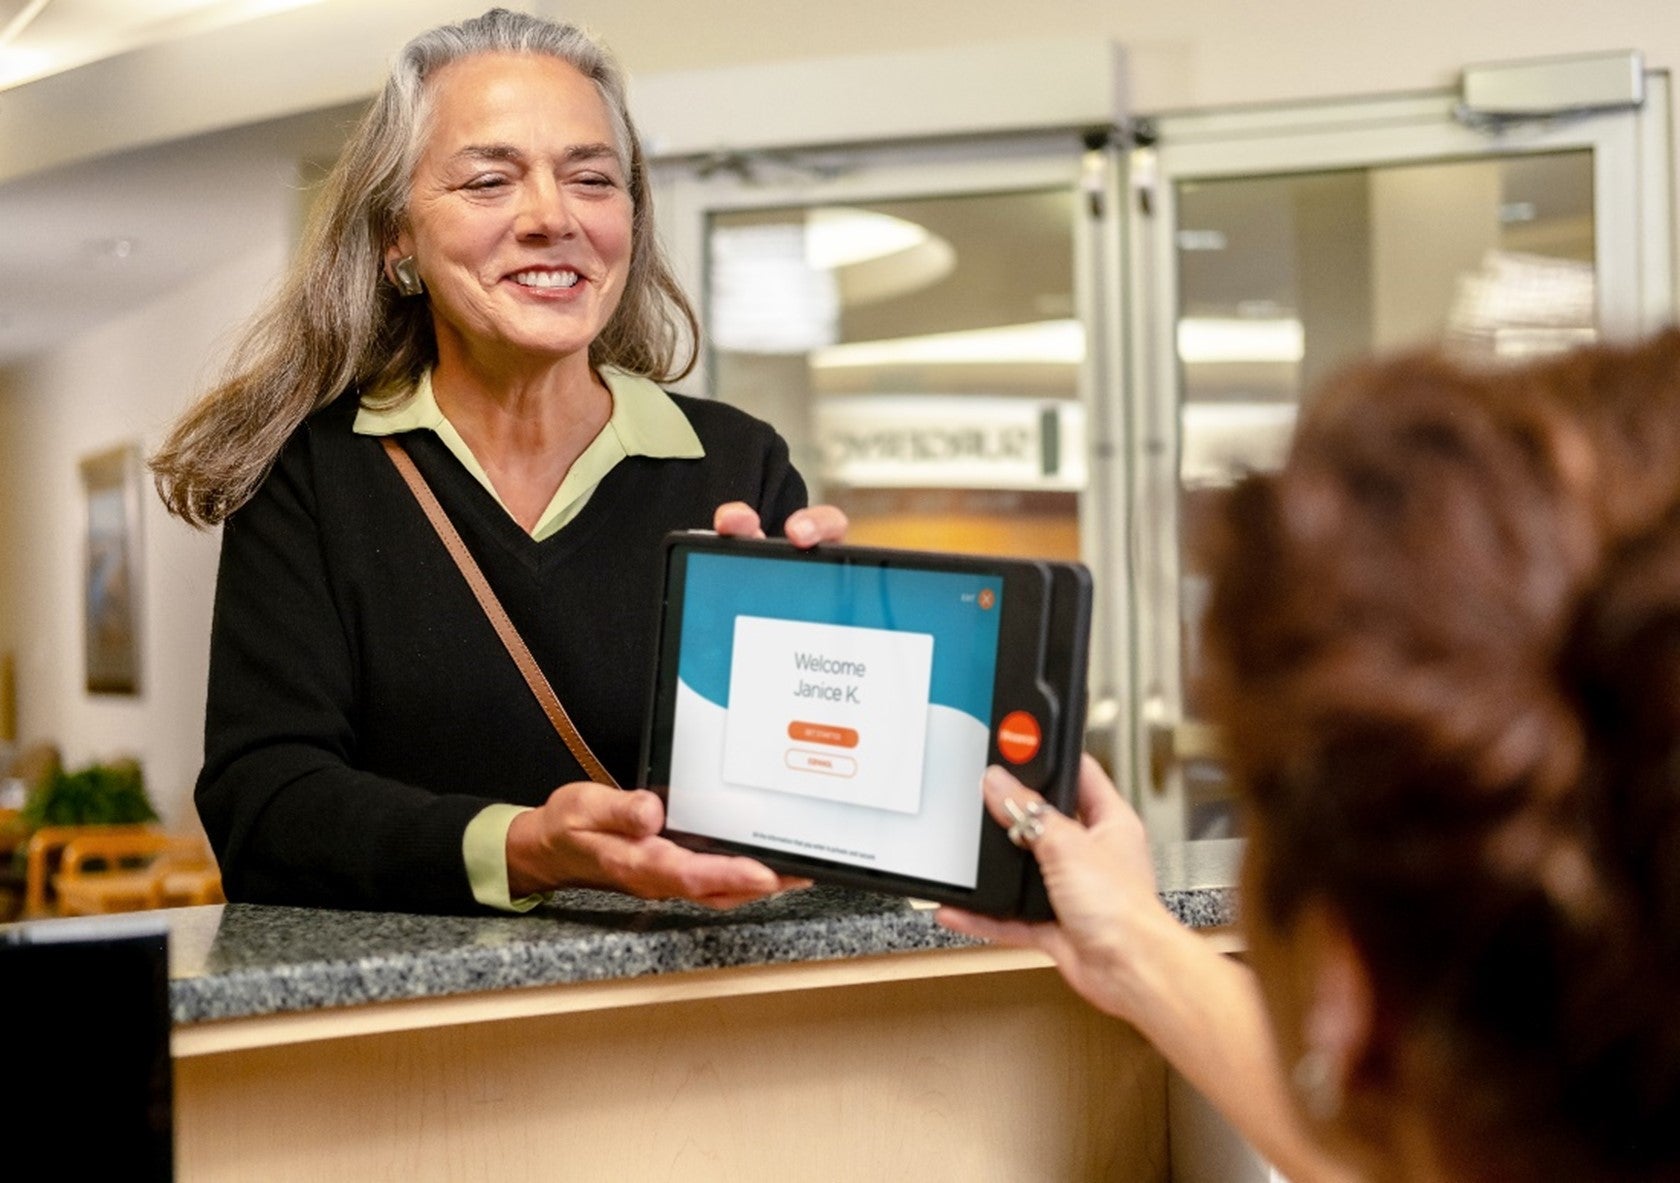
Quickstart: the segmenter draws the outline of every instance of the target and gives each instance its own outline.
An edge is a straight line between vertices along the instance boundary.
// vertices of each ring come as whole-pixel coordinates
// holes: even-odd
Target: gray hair
[[[430,311],[423,300],[401,298],[384,278],[384,253],[397,234],[433,111],[427,79],[451,62],[482,54],[541,54],[569,63],[594,84],[610,117],[632,204],[632,250],[625,290],[615,313],[590,347],[590,361],[666,382],[690,373],[697,355],[698,321],[661,251],[656,234],[645,158],[627,108],[623,74],[605,47],[577,27],[498,8],[473,19],[423,32],[401,49],[383,88],[348,140],[327,180],[281,291],[236,345],[226,379],[184,415],[150,463],[160,494],[169,510],[195,525],[214,525],[250,498],[289,437],[309,414],[351,390],[367,402],[399,401],[437,356]]]

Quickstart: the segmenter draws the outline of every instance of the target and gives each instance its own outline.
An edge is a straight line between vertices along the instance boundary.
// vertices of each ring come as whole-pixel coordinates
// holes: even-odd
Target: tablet
[[[1090,574],[1079,564],[844,546],[800,550],[782,541],[751,541],[689,531],[668,536],[655,685],[644,737],[640,783],[663,796],[668,837],[691,849],[748,854],[785,873],[912,896],[1003,916],[1049,916],[1035,861],[985,816],[980,784],[986,765],[1000,762],[1066,812],[1073,811],[1083,726],[1091,596]]]

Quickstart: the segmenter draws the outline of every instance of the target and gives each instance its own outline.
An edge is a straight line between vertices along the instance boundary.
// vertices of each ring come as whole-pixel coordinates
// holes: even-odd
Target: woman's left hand
[[[822,543],[842,542],[849,525],[845,513],[833,505],[818,505],[799,510],[788,517],[784,527],[784,536],[798,547],[807,548]],[[736,501],[719,506],[714,515],[714,530],[721,535],[762,539],[765,535],[758,513],[746,502]]]
[[[569,885],[614,890],[645,899],[683,899],[721,910],[787,890],[809,886],[809,880],[779,875],[770,868],[746,857],[699,853],[685,849],[662,835],[665,814],[659,796],[645,789],[627,791],[590,782],[577,782],[557,787],[542,806],[519,813],[509,827],[506,842],[509,891],[516,898]]]

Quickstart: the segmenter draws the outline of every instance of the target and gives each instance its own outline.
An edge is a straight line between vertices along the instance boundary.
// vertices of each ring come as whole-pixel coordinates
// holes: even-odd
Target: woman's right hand
[[[509,828],[507,839],[508,881],[512,899],[562,887],[589,887],[616,890],[645,899],[682,899],[717,908],[729,908],[789,889],[808,885],[808,881],[782,876],[751,858],[696,853],[660,836],[664,821],[663,804],[656,794],[642,789],[627,791],[585,781],[558,787],[542,806],[519,814]]]
[[[1043,834],[1032,844],[1057,920],[1051,924],[1004,920],[946,906],[937,913],[938,922],[956,931],[1013,946],[1039,948],[1051,956],[1070,985],[1097,1008],[1134,1021],[1153,1001],[1146,972],[1140,974],[1156,941],[1180,935],[1184,930],[1159,901],[1150,853],[1141,821],[1092,757],[1085,755],[1079,778],[1079,819],[1068,818],[1043,802]],[[987,810],[998,824],[1008,826],[1012,819],[1005,801],[1022,809],[1043,799],[999,766],[986,772],[983,787]]]

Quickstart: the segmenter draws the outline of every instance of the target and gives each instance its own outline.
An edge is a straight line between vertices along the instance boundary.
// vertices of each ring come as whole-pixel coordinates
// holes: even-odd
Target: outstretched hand
[[[843,541],[849,524],[844,512],[832,505],[817,505],[796,511],[788,517],[784,525],[784,536],[797,546],[804,548],[827,542],[834,543]],[[714,530],[721,535],[764,539],[765,535],[758,513],[745,502],[735,501],[720,505],[714,513]]]
[[[1042,833],[1032,847],[1058,920],[1052,923],[1004,920],[946,906],[937,913],[939,923],[955,931],[1014,946],[1038,948],[1052,957],[1071,986],[1098,1008],[1131,1020],[1145,1003],[1134,973],[1155,935],[1179,928],[1157,896],[1152,862],[1141,821],[1093,758],[1086,754],[1081,765],[1077,821],[1044,804]],[[1005,801],[1023,809],[1042,798],[1000,767],[989,768],[983,782],[986,810],[998,824],[1008,826],[1012,820]]]
[[[646,790],[627,791],[584,781],[556,788],[543,806],[517,815],[509,829],[507,842],[509,889],[513,898],[567,886],[611,889],[646,899],[682,899],[717,908],[728,908],[809,883],[783,876],[751,858],[696,853],[662,837],[663,805],[657,795]]]
[[[1052,924],[1002,920],[947,907],[937,913],[939,922],[955,931],[1050,954],[1067,983],[1096,1007],[1130,1022],[1269,1159],[1293,1179],[1344,1182],[1349,1174],[1312,1141],[1290,1103],[1255,976],[1182,926],[1160,903],[1142,823],[1093,759],[1086,755],[1081,768],[1077,821],[1045,805],[1039,815],[1044,827],[1032,846],[1058,919]],[[1012,821],[1006,800],[1023,812],[1040,797],[1002,769],[991,768],[983,781],[987,811],[1002,826]]]

